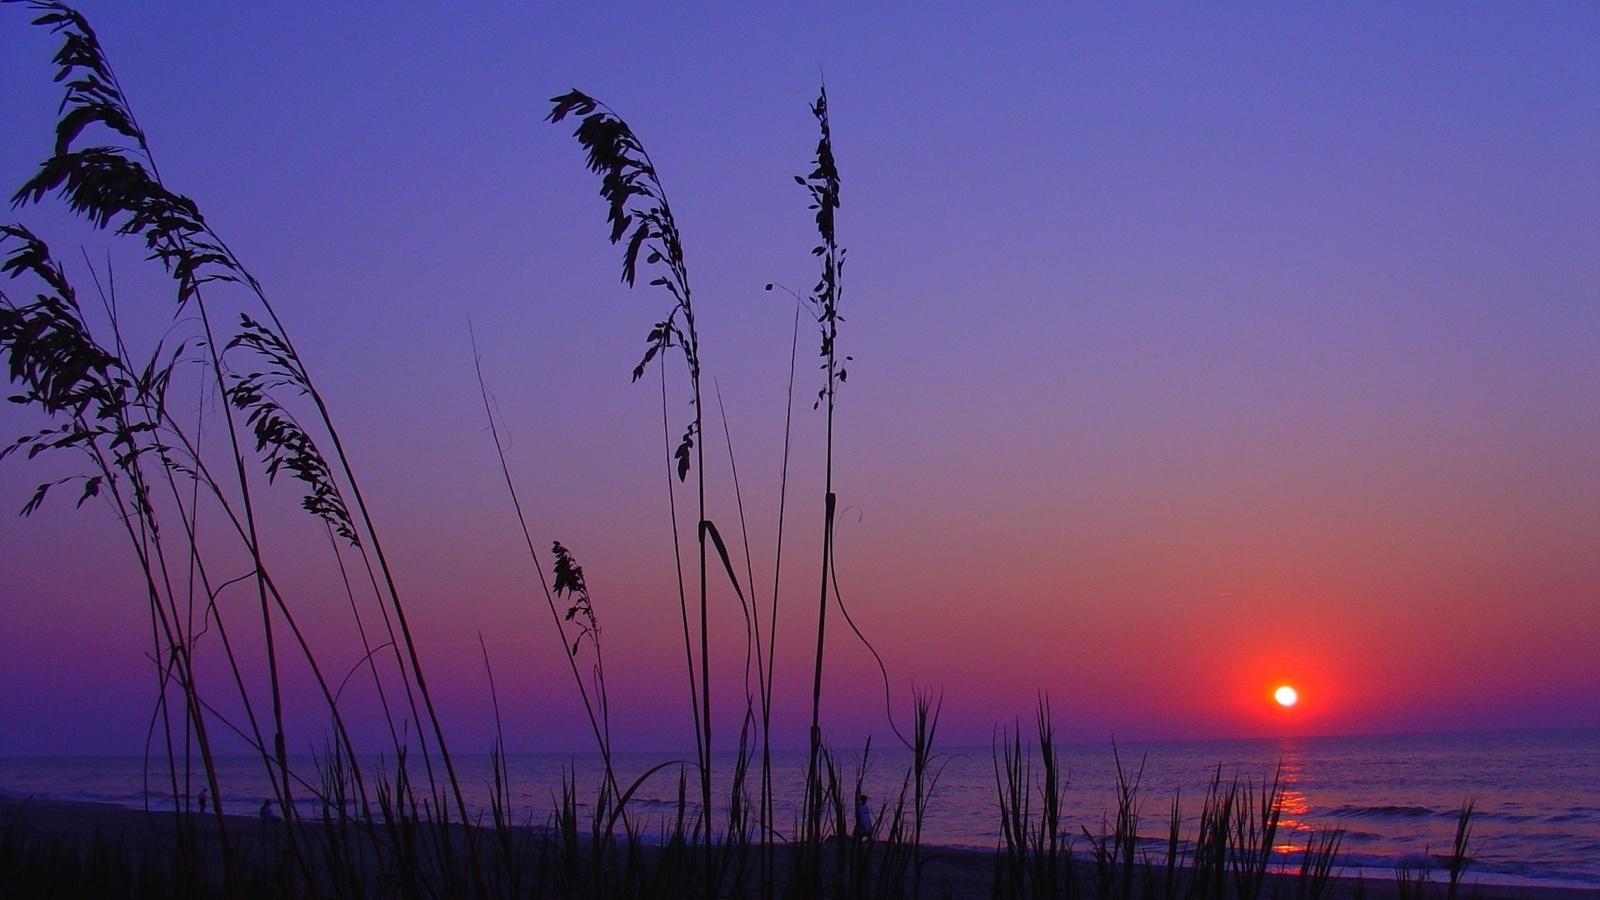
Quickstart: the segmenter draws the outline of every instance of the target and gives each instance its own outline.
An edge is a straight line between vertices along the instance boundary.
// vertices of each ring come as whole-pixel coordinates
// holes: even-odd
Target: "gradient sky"
[[[657,383],[628,379],[666,297],[621,286],[600,200],[569,127],[544,124],[549,98],[577,86],[626,117],[657,162],[685,240],[707,365],[726,402],[758,569],[770,572],[794,306],[763,284],[811,285],[814,233],[799,186],[817,139],[808,106],[825,77],[844,192],[839,234],[849,252],[840,343],[853,357],[837,420],[838,577],[852,614],[887,662],[899,713],[913,685],[944,690],[944,741],[982,744],[1048,692],[1060,729],[1073,740],[1142,739],[1600,725],[1600,12],[1596,3],[1083,5],[967,10],[923,4],[551,4],[222,4],[85,4],[173,188],[193,198],[267,288],[333,407],[393,554],[449,725],[467,749],[488,749],[490,707],[477,638],[488,640],[513,750],[585,748],[576,699],[511,516],[477,391],[470,322],[540,548],[561,539],[585,565],[605,635],[619,741],[643,749],[692,747],[672,573]],[[28,521],[12,517],[55,463],[6,460],[0,477],[0,754],[138,751],[155,691],[137,571],[105,508],[59,500]],[[780,744],[803,747],[822,507],[814,332],[804,330],[780,646]],[[10,5],[0,9],[0,177],[10,193],[51,150],[53,39]],[[359,658],[318,534],[282,487],[281,560],[336,671]],[[871,657],[843,630],[832,633],[824,718],[840,744],[888,738]],[[147,340],[170,329],[170,298],[123,244],[111,263]],[[717,596],[719,710],[736,709],[741,653],[734,600]],[[100,266],[106,250],[52,208],[13,211],[70,259],[81,242]],[[713,517],[726,535],[738,532],[719,422],[710,423]],[[1293,713],[1272,709],[1270,690],[1286,681],[1302,692]],[[9,406],[0,415],[6,439],[37,424]]]

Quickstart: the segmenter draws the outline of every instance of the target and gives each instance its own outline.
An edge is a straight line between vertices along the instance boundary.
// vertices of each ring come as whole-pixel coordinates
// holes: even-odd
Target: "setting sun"
[[[1276,702],[1281,706],[1286,708],[1294,706],[1298,701],[1298,694],[1296,690],[1288,685],[1277,688],[1273,695]]]

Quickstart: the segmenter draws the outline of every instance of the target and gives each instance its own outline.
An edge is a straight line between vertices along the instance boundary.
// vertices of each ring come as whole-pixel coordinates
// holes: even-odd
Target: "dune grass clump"
[[[1002,736],[994,757],[1000,833],[995,860],[994,896],[998,898],[1094,898],[1098,900],[1320,900],[1333,896],[1343,829],[1307,830],[1298,849],[1280,840],[1284,794],[1280,770],[1258,784],[1239,776],[1225,781],[1220,766],[1211,780],[1192,830],[1187,830],[1180,796],[1171,799],[1163,838],[1141,834],[1143,763],[1130,770],[1112,748],[1117,775],[1115,808],[1107,811],[1097,832],[1081,827],[1086,850],[1078,853],[1063,826],[1060,812],[1068,779],[1057,762],[1049,704],[1041,698],[1035,721],[1036,744],[1025,741],[1019,727]],[[1402,896],[1428,897],[1426,877],[1407,871],[1399,875]],[[1458,828],[1456,859],[1464,859],[1470,803]],[[1453,900],[1457,878],[1454,868],[1446,900]]]
[[[160,687],[153,716],[154,751],[167,762],[166,787],[175,798],[193,797],[197,780],[210,794],[225,872],[234,873],[234,853],[215,763],[214,729],[232,732],[257,753],[273,787],[275,807],[292,820],[307,779],[289,766],[284,681],[292,669],[308,674],[355,784],[366,785],[334,686],[299,617],[302,602],[282,591],[259,510],[264,487],[287,475],[303,488],[302,505],[323,528],[346,579],[347,596],[365,649],[363,663],[379,697],[397,757],[414,743],[438,814],[466,824],[466,807],[396,583],[326,404],[262,287],[189,199],[169,188],[94,32],[82,15],[62,3],[29,2],[34,24],[60,36],[56,80],[65,88],[52,153],[11,199],[20,207],[56,198],[92,228],[135,242],[171,281],[168,337],[147,348],[133,347],[120,323],[128,316],[160,316],[162,307],[117,296],[112,272],[91,272],[101,315],[91,315],[77,286],[43,240],[20,223],[0,226],[1,272],[32,300],[0,289],[0,350],[21,402],[48,424],[6,446],[0,456],[75,453],[87,464],[84,473],[40,484],[22,512],[35,512],[56,487],[75,482],[80,505],[94,498],[112,506],[141,572]],[[302,872],[308,865],[292,829],[285,842]],[[370,630],[380,622],[385,641]]]
[[[1019,724],[1009,736],[1003,736],[995,757],[997,797],[1001,827],[995,874],[996,897],[1006,898],[1041,898],[1076,897],[1077,887],[1072,859],[1072,837],[1064,832],[1061,814],[1068,777],[1061,765],[1054,741],[1054,728],[1047,699],[1040,697],[1035,720],[1039,766],[1037,776]]]
[[[725,875],[742,884],[752,839],[763,846],[758,856],[762,882],[771,884],[775,876],[773,802],[770,754],[772,684],[785,501],[780,498],[772,596],[765,641],[751,589],[755,582],[741,498],[740,531],[744,537],[746,573],[742,583],[720,531],[706,514],[705,426],[701,352],[682,239],[655,166],[638,137],[619,115],[595,99],[575,90],[552,99],[549,121],[579,120],[573,134],[585,151],[588,169],[601,177],[600,195],[607,205],[610,242],[624,246],[622,281],[633,287],[643,267],[657,273],[648,283],[672,298],[668,314],[650,328],[645,353],[632,374],[639,381],[651,363],[677,348],[688,369],[692,416],[675,445],[669,440],[669,473],[683,483],[692,469],[696,475],[698,578],[686,579],[679,542],[676,493],[669,491],[685,656],[689,674],[691,719],[695,727],[701,800],[697,834],[703,849],[703,871],[713,891]],[[836,504],[832,462],[836,390],[848,376],[837,348],[840,288],[844,257],[834,226],[841,182],[833,155],[826,91],[811,108],[821,132],[811,174],[795,178],[809,193],[821,242],[811,251],[821,261],[821,276],[810,294],[800,301],[819,325],[825,381],[814,406],[826,405],[822,555],[807,772],[796,864],[790,865],[790,879],[801,879],[793,889],[808,893],[820,889],[828,813],[823,772],[825,754],[820,719],[827,608],[838,601],[832,550]],[[720,859],[713,845],[717,831],[711,787],[712,722],[708,628],[708,574],[712,552],[741,606],[746,626],[746,707],[721,837],[725,850]],[[747,775],[757,740],[761,749],[761,770],[753,817]],[[689,595],[698,595],[699,646],[691,633]],[[735,497],[739,496],[731,436],[724,421]],[[665,413],[665,376],[663,371],[663,432],[673,433]],[[786,450],[783,479],[786,487],[788,459]],[[751,687],[752,653],[756,685]]]

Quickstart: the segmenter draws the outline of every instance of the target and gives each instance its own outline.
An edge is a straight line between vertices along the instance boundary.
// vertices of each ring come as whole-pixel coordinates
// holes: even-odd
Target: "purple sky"
[[[538,545],[561,539],[585,565],[605,632],[619,740],[643,748],[691,746],[666,507],[658,382],[628,380],[666,297],[621,286],[600,200],[569,127],[544,124],[549,98],[577,86],[627,118],[658,164],[686,243],[709,375],[722,387],[759,571],[770,573],[793,306],[763,284],[811,285],[814,235],[800,187],[817,137],[807,106],[826,77],[844,194],[839,233],[849,252],[840,342],[855,358],[838,409],[839,579],[853,615],[884,656],[901,707],[912,683],[945,690],[948,740],[981,743],[1048,691],[1062,730],[1081,740],[1600,725],[1600,125],[1600,6],[1585,4],[1064,5],[1050,10],[576,4],[552,11],[512,5],[128,4],[85,5],[173,189],[192,197],[265,285],[331,403],[392,551],[451,724],[468,750],[487,749],[489,703],[476,636],[488,639],[514,750],[584,748],[574,696],[501,485],[472,367],[471,323]],[[138,750],[155,688],[137,571],[105,508],[61,498],[29,521],[10,516],[60,463],[6,460],[0,477],[0,753]],[[815,336],[804,330],[780,655],[781,744],[803,746],[821,499]],[[50,151],[55,40],[10,5],[0,9],[0,174],[9,195]],[[326,549],[283,487],[277,550],[336,671],[355,664]],[[826,718],[843,744],[886,733],[869,657],[843,630],[832,635]],[[137,340],[177,333],[167,291],[125,242],[110,257]],[[107,245],[49,207],[12,211],[73,261],[80,243],[103,269]],[[718,597],[719,710],[736,708],[741,653],[732,598]],[[738,532],[718,419],[707,442],[714,520]],[[1289,716],[1269,708],[1270,689],[1287,680],[1304,698]],[[0,427],[6,440],[38,423],[7,405]]]

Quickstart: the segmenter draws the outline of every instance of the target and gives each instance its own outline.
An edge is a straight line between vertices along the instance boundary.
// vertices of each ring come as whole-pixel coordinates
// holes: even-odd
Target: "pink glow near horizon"
[[[661,460],[659,386],[627,378],[665,298],[620,288],[596,187],[567,128],[542,124],[547,98],[575,86],[614,105],[650,147],[684,232],[710,376],[719,379],[734,437],[760,595],[769,596],[792,310],[761,286],[813,284],[810,219],[791,175],[805,171],[816,140],[807,104],[826,75],[844,190],[840,238],[849,251],[841,342],[853,357],[838,413],[839,581],[853,616],[887,663],[898,716],[915,686],[943,691],[948,741],[984,744],[1046,694],[1069,739],[1095,740],[1600,725],[1600,239],[1600,11],[1593,6],[1009,11],[499,10],[497,24],[320,7],[152,9],[86,7],[172,183],[197,203],[266,285],[330,399],[391,550],[448,722],[470,751],[486,748],[494,726],[478,635],[488,648],[513,749],[584,749],[586,727],[501,485],[472,369],[470,318],[540,553],[560,539],[585,566],[603,624],[618,741],[648,750],[692,747]],[[129,554],[102,508],[59,498],[31,521],[10,518],[54,463],[6,459],[0,475],[0,753],[138,750],[150,715],[149,625]],[[814,334],[802,329],[777,687],[781,744],[804,745],[822,488]],[[53,40],[10,7],[0,11],[4,185],[14,190],[50,150]],[[341,679],[360,657],[329,558],[284,487],[273,502],[279,564]],[[888,740],[877,665],[834,614],[824,712],[839,743]],[[736,735],[743,648],[736,601],[715,590],[718,734]],[[718,527],[739,533],[718,418],[706,442]],[[83,238],[53,211],[20,210],[69,259]],[[114,265],[137,294],[138,247],[123,247]],[[5,439],[38,424],[9,406],[0,413]],[[171,303],[157,292],[145,330],[159,338]],[[357,686],[351,714],[370,736],[380,731]],[[1271,701],[1280,683],[1300,691],[1292,709]]]

